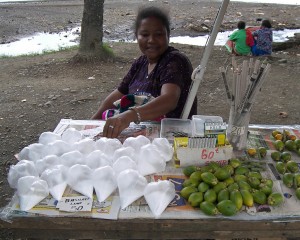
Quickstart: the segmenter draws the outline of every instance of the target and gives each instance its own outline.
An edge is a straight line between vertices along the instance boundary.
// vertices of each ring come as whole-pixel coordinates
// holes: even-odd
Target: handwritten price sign
[[[218,154],[219,153],[219,149],[217,148],[213,149],[215,150],[210,151],[207,149],[202,149],[201,153],[201,157],[200,158],[204,160],[210,160],[214,158],[215,154]]]
[[[177,159],[180,161],[180,165],[181,167],[193,165],[197,166],[201,166],[205,165],[211,161],[215,161],[222,165],[227,163],[228,159],[232,158],[232,147],[222,147],[218,148],[178,148],[176,152]]]

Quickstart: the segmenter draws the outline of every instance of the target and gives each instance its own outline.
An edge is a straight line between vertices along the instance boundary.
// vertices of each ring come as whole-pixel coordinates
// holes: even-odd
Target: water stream
[[[0,44],[0,56],[14,56],[36,54],[41,54],[47,51],[57,51],[63,48],[66,48],[78,45],[79,43],[79,39],[80,27],[77,27],[70,30],[64,32],[56,33],[38,33],[32,36],[23,38],[17,41],[5,44]],[[170,42],[175,43],[185,44],[201,46],[205,46],[207,41],[208,35],[203,36],[193,37],[186,36],[171,37]],[[290,30],[286,29],[281,31],[273,31],[273,42],[283,42],[288,40],[288,37],[292,37],[296,33],[300,33],[300,29],[296,29]],[[284,0],[286,1],[278,0],[230,0],[232,1],[253,2],[262,3],[285,4],[298,5],[300,4],[300,0]],[[215,41],[215,45],[224,45],[229,35],[234,31],[227,31],[218,34]],[[18,2],[33,1],[37,0],[0,0],[0,3]],[[120,40],[117,39],[113,40],[109,40],[115,42]],[[103,41],[105,42],[109,41],[104,38]],[[128,42],[134,42],[133,40]]]
[[[14,56],[36,54],[41,54],[46,51],[57,51],[64,48],[75,46],[79,44],[79,38],[80,28],[78,27],[72,29],[68,31],[57,33],[39,33],[34,35],[30,37],[23,38],[18,41],[0,45],[0,56]],[[176,43],[193,45],[200,46],[205,46],[207,41],[208,35],[203,36],[193,37],[186,36],[172,37],[171,36],[170,43]],[[273,31],[273,42],[283,42],[288,40],[288,37],[292,37],[296,33],[300,33],[300,29],[296,29],[290,30],[287,29],[279,31]],[[215,41],[215,45],[220,46],[224,45],[227,41],[228,37],[233,31],[225,31],[227,32],[218,33],[217,37]],[[116,42],[119,41],[118,39],[110,41]],[[105,39],[103,39],[104,42],[109,42]],[[130,42],[135,42],[133,41],[127,41]]]

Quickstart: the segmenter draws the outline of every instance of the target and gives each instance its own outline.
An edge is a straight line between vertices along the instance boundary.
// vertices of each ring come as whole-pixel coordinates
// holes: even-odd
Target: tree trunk
[[[77,54],[73,59],[74,62],[88,62],[96,60],[108,59],[107,58],[109,54],[103,46],[103,41],[102,43],[103,35],[103,20],[104,4],[104,0],[84,0],[84,8],[82,21],[81,26],[81,36],[80,41],[79,50]]]

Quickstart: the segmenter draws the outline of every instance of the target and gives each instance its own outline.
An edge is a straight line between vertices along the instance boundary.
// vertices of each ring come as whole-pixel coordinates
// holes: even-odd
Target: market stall
[[[114,168],[114,174],[118,171],[118,182],[110,193],[102,199],[93,181],[101,176],[100,171],[95,173],[92,161],[95,157],[88,155],[95,151],[100,151],[105,143],[101,141],[104,121],[62,119],[51,135],[48,131],[44,135],[50,136],[51,142],[41,135],[38,143],[33,151],[30,147],[23,149],[16,157],[24,163],[19,169],[13,166],[8,176],[9,184],[17,192],[10,203],[1,212],[0,229],[9,232],[13,238],[64,239],[196,239],[204,238],[215,239],[258,239],[262,238],[293,239],[300,235],[300,182],[294,177],[299,171],[300,156],[299,147],[295,145],[292,150],[284,145],[279,148],[274,142],[280,139],[272,133],[276,132],[284,137],[293,136],[300,140],[300,126],[249,125],[251,107],[270,68],[269,64],[263,64],[244,61],[241,67],[232,62],[233,78],[230,90],[227,82],[228,78],[226,69],[220,69],[223,78],[231,109],[228,125],[214,116],[214,120],[205,121],[203,116],[191,120],[186,119],[202,78],[217,32],[229,1],[224,1],[216,20],[213,32],[200,65],[193,73],[194,86],[192,88],[181,119],[163,119],[161,123],[144,122],[138,125],[133,124],[122,132],[118,140],[123,144],[129,139],[143,137],[152,144],[158,139],[164,139],[174,150],[171,157],[157,164],[162,167],[149,172],[147,160],[142,166],[135,166],[143,176],[135,175],[141,187],[133,192],[122,193],[127,180],[122,168]],[[252,201],[250,205],[243,202],[239,209],[235,208],[233,214],[224,214],[221,210],[211,215],[198,206],[191,206],[189,199],[182,192],[190,175],[184,173],[184,168],[190,166],[203,167],[215,163],[221,166],[228,165],[232,159],[237,159],[259,167],[255,172],[263,178],[272,182],[270,189],[280,195],[280,200],[275,204],[267,198],[262,201]],[[292,159],[297,166],[289,186],[284,179],[286,170],[280,172],[276,162],[284,159],[276,159],[273,153],[278,151],[279,157],[286,147],[290,152],[288,161]],[[72,149],[77,148],[76,154],[85,154],[85,159],[92,159],[89,163],[82,164],[82,156],[75,160],[76,156],[73,151],[71,156],[65,149],[70,148],[63,137],[70,128],[74,134],[72,138],[79,136],[78,142],[74,141]],[[64,178],[64,171],[60,167],[54,170],[61,175],[46,172],[48,159],[52,161],[60,161],[62,167],[68,167],[68,182],[58,182],[49,192],[50,184]],[[144,191],[150,184],[165,183],[158,193]],[[152,156],[151,152],[163,144],[159,143],[156,147],[151,147],[140,158]],[[52,155],[40,154],[38,149],[49,149]],[[131,194],[135,195],[141,188],[142,193],[135,198],[125,199]],[[55,146],[55,140],[64,144],[63,148]],[[260,147],[266,150],[264,154],[259,153]],[[170,196],[161,196],[166,192],[170,192]],[[99,147],[89,147],[96,142]],[[136,163],[127,159],[128,165]],[[23,174],[24,169],[32,174]],[[138,155],[136,150],[130,155]],[[256,151],[249,153],[248,148]],[[36,167],[39,173],[33,173]],[[74,165],[68,166],[70,160]],[[81,175],[77,173],[84,172],[88,173]],[[233,178],[233,174],[225,179]],[[156,184],[156,190],[161,187]],[[296,194],[299,187],[299,196]],[[171,185],[168,189],[163,187]],[[90,174],[94,177],[89,179]]]
[[[285,186],[282,180],[282,174],[278,173],[275,167],[276,163],[270,155],[277,150],[273,143],[275,138],[271,135],[275,131],[288,131],[293,135],[300,139],[300,126],[250,125],[247,146],[249,148],[265,147],[268,151],[264,159],[249,156],[245,150],[232,153],[244,157],[254,162],[263,162],[265,169],[265,174],[273,180],[275,189],[284,195],[284,202],[279,206],[274,207],[266,205],[255,204],[251,207],[245,207],[234,216],[226,216],[219,214],[215,216],[209,216],[205,214],[198,208],[193,208],[180,194],[183,182],[187,178],[183,173],[183,168],[176,165],[175,161],[169,161],[164,172],[153,174],[147,177],[148,182],[155,181],[167,180],[175,184],[176,196],[161,215],[155,217],[151,211],[146,201],[142,198],[125,208],[121,210],[118,194],[112,194],[106,201],[99,203],[95,197],[91,211],[69,211],[57,208],[57,202],[50,196],[28,211],[21,211],[17,198],[13,198],[12,202],[1,213],[2,219],[0,226],[10,232],[14,237],[41,238],[54,237],[60,239],[72,238],[79,239],[87,238],[98,239],[130,238],[135,239],[155,238],[168,239],[182,238],[186,239],[205,238],[223,239],[246,238],[251,239],[275,237],[281,239],[296,238],[299,234],[300,206],[299,201],[295,195],[295,189]],[[75,128],[88,138],[98,139],[103,122],[62,119],[53,133],[61,134],[70,128]],[[127,136],[136,136],[140,134],[152,140],[166,134],[171,129],[179,129],[183,123],[179,120],[171,125],[164,126],[165,130],[162,134],[160,124],[146,123],[139,125],[132,125],[132,129],[126,131]],[[74,195],[73,189],[67,189],[65,194],[75,199],[83,196],[78,193]],[[179,132],[175,131],[172,136],[168,135],[168,139],[172,141]],[[293,159],[300,163],[300,159],[296,153],[292,153]],[[179,131],[183,134],[187,127]]]

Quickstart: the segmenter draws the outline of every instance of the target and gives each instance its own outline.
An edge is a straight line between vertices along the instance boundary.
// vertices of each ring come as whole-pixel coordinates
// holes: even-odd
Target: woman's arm
[[[104,111],[108,110],[109,109],[114,108],[116,107],[112,104],[116,101],[120,99],[123,95],[123,94],[116,89],[117,90],[115,90],[107,96],[100,106],[97,111],[92,117],[91,119],[102,119],[102,115]]]
[[[181,90],[179,86],[175,84],[167,83],[162,86],[160,97],[159,96],[150,102],[141,106],[136,108],[139,114],[141,119],[139,119],[138,115],[134,110],[129,110],[125,112],[115,116],[108,119],[107,120],[103,130],[103,137],[109,137],[114,138],[118,136],[124,129],[128,127],[130,123],[135,121],[142,120],[142,121],[153,120],[166,114],[176,108],[178,101],[180,97]]]
[[[170,112],[176,108],[180,97],[181,91],[180,87],[178,85],[171,83],[167,83],[162,86],[160,96],[157,97],[150,102],[144,105],[139,107],[138,109],[140,113],[142,120],[153,120],[166,114]]]

